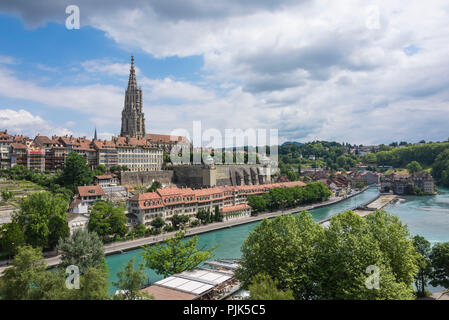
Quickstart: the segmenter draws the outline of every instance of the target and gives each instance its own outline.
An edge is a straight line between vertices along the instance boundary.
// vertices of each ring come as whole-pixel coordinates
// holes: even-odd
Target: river
[[[412,235],[420,235],[424,237],[433,244],[439,242],[449,242],[449,189],[439,187],[439,194],[435,196],[413,196],[402,197],[399,201],[386,206],[385,210],[398,216],[402,222],[408,225],[409,230]]]

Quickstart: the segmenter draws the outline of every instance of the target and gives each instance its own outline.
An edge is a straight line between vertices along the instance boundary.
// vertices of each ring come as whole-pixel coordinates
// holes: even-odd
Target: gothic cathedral
[[[121,132],[120,136],[124,137],[127,136],[141,139],[145,139],[145,120],[143,111],[142,98],[142,89],[138,88],[136,78],[134,66],[134,59],[131,55],[131,66],[129,78],[128,86],[125,97],[124,108],[122,112],[122,117]]]

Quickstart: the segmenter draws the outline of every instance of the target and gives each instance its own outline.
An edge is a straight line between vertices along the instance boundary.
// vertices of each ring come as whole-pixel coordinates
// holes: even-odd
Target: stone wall
[[[186,186],[195,188],[199,188],[203,186],[203,167],[194,165],[183,165],[179,166],[175,166],[173,172],[174,170],[174,183],[180,186]]]
[[[121,184],[134,186],[141,185],[150,185],[153,180],[158,181],[165,185],[173,184],[195,188],[231,185],[235,186],[240,185],[257,185],[271,182],[269,169],[260,165],[220,165],[209,167],[201,165],[184,165],[174,166],[172,170],[151,171],[139,172],[122,172],[121,177]]]
[[[165,185],[172,184],[173,182],[174,170],[161,170],[159,171],[153,171],[131,172],[127,171],[121,173],[121,184],[124,185],[138,186],[143,185],[150,185],[153,181],[158,181]]]
[[[257,185],[270,182],[271,175],[268,169],[260,165],[220,165],[209,167],[192,165],[174,166],[175,178],[174,182],[177,184],[192,187],[216,186],[235,185]]]

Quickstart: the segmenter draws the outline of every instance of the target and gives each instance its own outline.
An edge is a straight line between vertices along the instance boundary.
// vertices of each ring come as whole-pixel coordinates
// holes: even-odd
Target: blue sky
[[[168,133],[176,129],[192,130],[192,121],[201,121],[203,129],[216,129],[224,133],[224,129],[278,129],[281,142],[286,140],[309,141],[318,139],[367,144],[397,141],[446,140],[449,136],[447,125],[449,118],[449,47],[449,6],[446,1],[434,0],[431,4],[413,0],[405,7],[398,1],[372,1],[368,6],[365,1],[353,0],[338,4],[334,1],[312,0],[253,1],[135,0],[127,2],[78,0],[82,27],[78,30],[68,30],[65,25],[67,1],[44,0],[39,2],[15,1],[0,3],[0,129],[31,135],[71,134],[92,137],[95,125],[101,137],[108,138],[119,133],[121,112],[128,77],[130,54],[135,56],[138,84],[142,87],[147,131],[155,133]]]

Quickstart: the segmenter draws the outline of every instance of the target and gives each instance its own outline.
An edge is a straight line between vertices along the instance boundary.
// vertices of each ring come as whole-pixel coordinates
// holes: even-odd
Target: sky
[[[192,132],[193,121],[201,121],[201,129],[216,129],[224,134],[225,129],[278,129],[280,142],[324,140],[362,144],[377,144],[395,141],[443,141],[449,138],[449,2],[442,0],[385,1],[347,0],[342,1],[308,0],[131,0],[127,1],[109,0],[75,0],[0,1],[0,130],[29,135],[71,135],[92,137],[96,127],[100,137],[108,139],[120,133],[120,120],[129,71],[130,56],[134,54],[138,85],[142,87],[147,133],[170,133],[179,128]],[[67,5],[77,5],[80,12],[80,29],[66,28]]]

